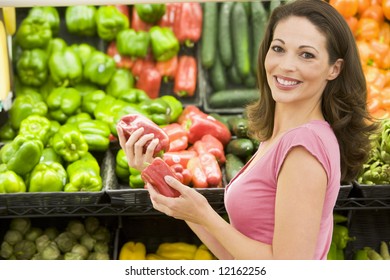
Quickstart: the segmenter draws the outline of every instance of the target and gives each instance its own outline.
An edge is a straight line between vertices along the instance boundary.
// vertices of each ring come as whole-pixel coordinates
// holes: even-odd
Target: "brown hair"
[[[366,102],[367,91],[365,77],[361,65],[354,37],[343,17],[327,2],[320,0],[298,0],[278,7],[274,10],[270,17],[263,40],[259,48],[257,81],[260,93],[259,101],[247,106],[246,111],[250,126],[250,133],[261,141],[267,140],[272,136],[274,123],[275,103],[272,97],[270,88],[267,82],[264,61],[272,40],[275,27],[279,22],[292,16],[303,17],[309,20],[327,39],[327,49],[329,56],[329,65],[333,64],[337,59],[342,58],[344,62],[340,74],[336,79],[329,81],[322,95],[322,112],[326,121],[330,124],[339,142],[341,161],[341,182],[349,182],[356,179],[363,165],[368,159],[368,155],[371,148],[370,144],[369,135],[377,130],[377,125],[372,119],[367,111]]]

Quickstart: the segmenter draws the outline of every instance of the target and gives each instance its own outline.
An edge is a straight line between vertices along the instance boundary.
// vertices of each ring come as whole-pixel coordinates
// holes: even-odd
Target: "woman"
[[[165,178],[167,183],[182,194],[178,199],[161,196],[152,186],[147,185],[154,208],[175,218],[184,220],[205,245],[220,259],[326,259],[331,242],[333,226],[333,210],[340,187],[340,182],[348,182],[356,177],[370,150],[369,135],[377,129],[366,111],[366,86],[354,39],[344,19],[327,2],[318,0],[298,0],[275,9],[272,14],[262,43],[259,49],[258,83],[261,94],[258,102],[247,108],[252,133],[261,141],[258,151],[226,188],[225,195],[225,204],[230,220],[230,225],[215,212],[204,197],[195,190],[187,187],[170,177]],[[145,162],[151,162],[153,150],[158,142],[155,138],[146,153],[141,152],[143,145],[152,139],[154,135],[144,135],[141,128],[125,142],[122,133],[118,131],[122,147],[126,152],[130,166],[142,169]]]

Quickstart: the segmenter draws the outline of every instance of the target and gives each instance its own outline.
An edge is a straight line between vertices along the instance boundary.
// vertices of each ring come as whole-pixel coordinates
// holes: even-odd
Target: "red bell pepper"
[[[151,54],[150,53],[144,58],[136,58],[133,63],[133,65],[131,69],[132,74],[136,77],[139,77],[140,73],[144,70],[155,67],[155,63]]]
[[[152,99],[155,99],[159,97],[160,87],[161,89],[161,83],[162,77],[159,71],[154,67],[148,67],[150,68],[143,69],[140,73],[137,80],[136,84],[136,88],[140,89],[146,92],[148,96]]]
[[[118,10],[120,12],[126,16],[129,20],[129,25],[130,23],[130,16],[129,7],[127,5],[123,5],[117,4],[118,5],[114,5]]]
[[[202,114],[192,114],[186,121],[182,123],[183,127],[188,131],[188,140],[190,144],[194,144],[197,141],[201,139],[204,135],[209,134],[215,137],[225,146],[230,141],[231,137],[231,133],[229,129],[221,122],[211,116],[204,117]]]
[[[162,18],[156,24],[162,27],[168,27],[172,29],[173,30],[174,29],[174,25],[176,14],[177,9],[183,4],[181,3],[166,3],[166,11]]]
[[[157,157],[153,159],[152,163],[145,168],[141,173],[141,176],[144,181],[152,185],[163,195],[170,197],[176,197],[181,196],[179,192],[168,185],[165,181],[164,177],[168,175],[180,180],[177,176],[175,172],[160,158]]]
[[[188,185],[191,183],[192,179],[192,175],[190,171],[186,168],[182,168],[184,167],[180,164],[178,163],[176,164],[172,164],[174,165],[170,166],[174,171],[177,175],[180,174],[178,177],[181,179],[181,183],[186,184],[184,185]]]
[[[174,24],[174,32],[177,38],[181,44],[184,44],[188,47],[193,47],[196,42],[198,42],[201,37],[202,31],[203,13],[202,8],[200,3],[196,2],[189,2],[185,3],[182,3],[176,13]]]
[[[178,64],[176,74],[174,81],[174,92],[177,96],[182,97],[188,96],[190,97],[194,95],[196,89],[197,79],[197,65],[195,57],[186,55],[181,55],[183,56],[179,56]]]
[[[203,152],[207,152],[213,154],[216,158],[220,165],[224,164],[226,161],[225,153],[224,151],[224,147],[220,140],[218,139],[214,136],[210,134],[206,134],[202,136],[202,138],[194,143],[195,150],[200,154],[200,150],[203,150]]]
[[[118,52],[115,41],[113,41],[109,43],[106,53],[111,57],[113,58],[116,64],[116,67],[121,68],[131,69],[134,63],[133,59],[131,57],[122,55]]]
[[[159,138],[159,142],[155,149],[154,154],[155,156],[164,152],[169,149],[169,138],[167,134],[157,125],[152,121],[146,117],[142,115],[136,114],[130,114],[123,116],[120,120],[117,125],[117,130],[122,130],[127,140],[133,132],[138,129],[142,127],[144,128],[144,134],[153,133],[155,138]],[[150,142],[145,144],[145,149],[146,149]]]
[[[168,60],[164,61],[157,61],[156,64],[156,68],[160,73],[163,78],[164,82],[168,82],[170,80],[174,79],[174,78],[176,74],[178,63],[178,57],[176,54],[175,56]]]
[[[184,150],[183,151],[171,152],[169,151],[164,153],[162,157],[164,161],[166,161],[169,166],[179,163],[183,166],[183,168],[187,168],[188,163],[190,159],[196,157],[197,155],[198,154],[194,151]]]
[[[192,158],[188,161],[187,167],[190,172],[191,172],[192,176],[192,184],[194,188],[207,188],[208,186],[207,178],[205,173],[201,165],[200,159],[197,156]]]
[[[208,115],[199,109],[197,106],[193,105],[187,105],[182,112],[177,121],[180,124],[182,124],[189,120],[192,115],[196,114],[200,115],[204,117],[207,117]]]
[[[216,187],[222,184],[222,172],[218,162],[214,155],[211,154],[206,152],[198,155],[199,160],[207,179],[207,184],[208,182],[209,187]]]
[[[185,150],[188,146],[188,137],[187,132],[180,124],[176,123],[172,123],[167,125],[162,128],[168,136],[170,141],[169,151],[178,151]]]
[[[141,20],[137,13],[135,8],[133,6],[131,16],[131,28],[135,30],[136,31],[149,31],[149,30],[152,26],[152,24],[147,23]]]

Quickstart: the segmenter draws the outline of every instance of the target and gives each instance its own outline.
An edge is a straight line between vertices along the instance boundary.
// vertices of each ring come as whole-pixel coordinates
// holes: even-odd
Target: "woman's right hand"
[[[159,138],[154,138],[154,134],[144,134],[144,128],[140,128],[133,132],[127,140],[121,127],[117,127],[117,131],[120,145],[123,150],[124,150],[129,166],[138,170],[141,171],[147,166],[147,164],[152,162],[153,158],[154,151],[159,142]],[[149,143],[146,149],[144,147],[149,141]]]

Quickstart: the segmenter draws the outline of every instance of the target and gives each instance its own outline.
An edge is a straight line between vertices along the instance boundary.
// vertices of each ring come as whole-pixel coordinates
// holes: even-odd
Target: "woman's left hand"
[[[146,186],[149,192],[153,207],[157,210],[175,218],[198,224],[201,224],[205,222],[206,213],[212,208],[205,197],[194,189],[187,186],[181,183],[181,182],[170,176],[166,176],[164,178],[168,185],[180,192],[180,196],[175,198],[167,197],[159,193],[152,185],[148,184]]]

